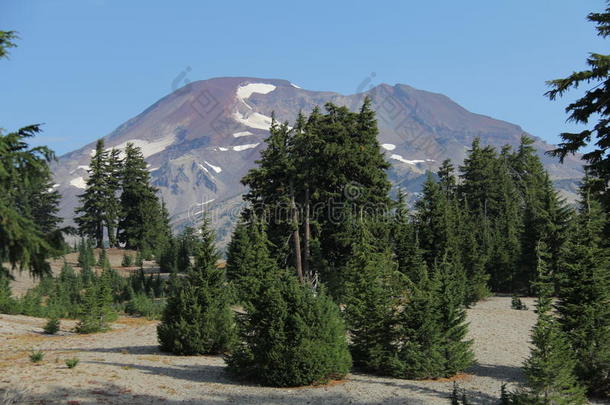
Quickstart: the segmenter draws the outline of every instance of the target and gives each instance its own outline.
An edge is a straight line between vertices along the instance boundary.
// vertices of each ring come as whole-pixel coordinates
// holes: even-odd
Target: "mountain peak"
[[[250,77],[219,77],[189,83],[156,102],[137,116],[127,121],[105,137],[107,147],[124,148],[129,141],[141,147],[148,164],[153,182],[159,189],[176,225],[185,224],[204,208],[213,211],[213,219],[222,239],[226,237],[241,206],[241,195],[244,191],[240,180],[253,165],[263,147],[273,112],[279,121],[293,122],[300,110],[307,114],[315,107],[330,102],[357,110],[366,95],[371,97],[378,121],[380,143],[392,165],[388,175],[395,185],[414,195],[420,190],[426,171],[435,171],[443,160],[449,158],[457,165],[461,163],[473,139],[480,136],[482,143],[498,147],[518,144],[523,132],[519,126],[468,111],[444,95],[416,89],[404,84],[380,84],[361,93],[351,95],[305,90],[287,80]],[[61,213],[70,223],[77,198],[82,191],[93,144],[89,144],[60,158],[53,168],[58,187],[64,197]],[[566,194],[582,175],[579,161],[573,159],[562,165],[555,164],[547,157],[542,157],[553,178],[560,180]],[[541,154],[551,147],[538,138],[535,145]]]

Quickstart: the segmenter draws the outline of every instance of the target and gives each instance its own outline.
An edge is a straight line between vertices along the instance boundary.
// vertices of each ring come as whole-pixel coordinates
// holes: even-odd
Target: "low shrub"
[[[78,365],[79,361],[79,359],[77,358],[69,358],[71,359],[66,359],[65,362],[66,366],[71,369],[76,367]]]
[[[527,304],[526,306],[519,297],[515,296],[513,296],[511,302],[511,308],[517,310],[528,310]]]
[[[60,329],[60,320],[56,317],[53,317],[49,318],[45,326],[44,327],[44,332],[48,334],[56,334]]]
[[[121,265],[123,266],[121,267],[128,267],[132,266],[133,262],[133,257],[130,255],[126,253],[123,256]]]
[[[40,351],[32,351],[29,356],[31,362],[33,363],[37,363],[41,362],[44,358],[44,353]]]

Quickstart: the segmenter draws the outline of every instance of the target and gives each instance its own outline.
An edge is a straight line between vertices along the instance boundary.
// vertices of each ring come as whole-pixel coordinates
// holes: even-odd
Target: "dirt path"
[[[155,322],[139,319],[121,318],[108,333],[89,335],[77,335],[67,332],[74,324],[70,321],[62,322],[62,336],[47,336],[41,333],[45,320],[22,316],[0,315],[0,405],[3,395],[20,397],[15,403],[56,404],[147,404],[170,403],[234,404],[447,404],[453,383],[449,381],[417,381],[383,378],[358,373],[349,375],[347,381],[326,386],[310,388],[278,389],[241,384],[227,375],[223,359],[215,356],[180,357],[162,354],[157,349]],[[529,352],[528,341],[529,332],[536,319],[532,300],[525,300],[531,310],[519,311],[510,309],[510,297],[494,297],[469,310],[470,336],[475,341],[474,348],[479,363],[458,380],[461,388],[466,389],[472,404],[488,404],[498,397],[501,382],[513,383],[521,379],[519,367]],[[31,350],[41,350],[45,352],[43,363],[36,365],[31,363],[28,356]],[[67,369],[64,359],[78,356],[80,363],[75,369]]]

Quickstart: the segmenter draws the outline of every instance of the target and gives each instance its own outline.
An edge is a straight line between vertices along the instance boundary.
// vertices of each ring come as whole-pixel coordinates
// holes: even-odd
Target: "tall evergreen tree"
[[[150,176],[140,148],[135,147],[132,143],[128,143],[125,148],[125,155],[121,177],[121,190],[120,207],[121,216],[118,226],[119,241],[125,244],[126,249],[137,249],[150,253],[155,252],[159,242],[159,238],[165,236],[161,231],[164,220],[162,209],[154,187],[150,185]]]
[[[227,257],[227,275],[235,289],[238,300],[245,303],[251,301],[258,293],[264,284],[277,275],[278,269],[277,262],[270,256],[270,244],[268,240],[264,223],[254,217],[251,223],[241,222],[237,225],[228,248]]]
[[[474,354],[472,350],[472,341],[466,339],[468,328],[466,321],[466,313],[463,307],[464,299],[464,282],[461,264],[451,252],[447,252],[441,262],[437,265],[433,276],[437,279],[439,289],[437,294],[440,329],[443,345],[443,372],[445,376],[450,376],[465,370],[474,363]]]
[[[610,111],[608,104],[610,97],[610,55],[591,53],[587,61],[589,69],[573,73],[565,78],[548,81],[547,83],[551,88],[545,95],[551,100],[561,97],[569,90],[576,89],[585,84],[589,87],[582,97],[567,106],[566,111],[569,115],[568,120],[590,127],[577,133],[564,133],[560,135],[563,141],[551,154],[559,157],[561,162],[569,154],[573,154],[591,145],[582,158],[588,163],[587,168],[590,175],[600,180],[596,185],[601,195],[605,213],[610,214],[610,194],[608,186],[610,179]],[[610,5],[602,13],[591,13],[587,16],[588,20],[595,23],[598,36],[606,39],[610,34]],[[605,231],[610,232],[610,225]]]
[[[526,377],[526,382],[520,391],[513,395],[513,403],[521,404],[562,405],[583,404],[587,402],[584,394],[584,390],[578,383],[574,374],[576,360],[564,333],[552,313],[552,300],[551,296],[554,288],[551,275],[545,261],[548,255],[544,243],[539,243],[537,247],[537,262],[538,278],[536,283],[538,320],[532,332],[532,350],[530,356],[524,363],[524,373]]]
[[[11,266],[30,270],[33,274],[42,275],[51,272],[46,259],[51,256],[59,255],[63,247],[62,229],[58,226],[61,220],[57,216],[59,196],[51,187],[51,174],[48,165],[55,157],[53,152],[45,147],[29,147],[26,140],[40,132],[39,126],[33,125],[5,135],[0,132],[0,255],[2,262],[9,262]]]
[[[589,393],[602,396],[610,394],[610,305],[610,257],[608,244],[603,235],[603,228],[607,220],[598,201],[590,197],[586,181],[581,191],[582,197],[575,231],[566,245],[561,268],[558,303],[557,308],[562,326],[578,359],[576,371],[580,381],[586,386]]]
[[[438,299],[439,285],[436,277],[430,277],[428,268],[423,257],[419,251],[415,251],[410,264],[407,301],[399,314],[397,335],[399,335],[397,357],[399,361],[395,362],[393,375],[397,377],[413,379],[435,378],[446,374],[443,368],[444,358],[444,347],[438,308]]]
[[[370,207],[387,209],[390,205],[388,194],[390,186],[385,170],[389,167],[377,141],[377,128],[374,113],[370,106],[370,100],[365,100],[362,109],[356,113],[329,103],[326,107],[327,113],[323,114],[316,108],[307,119],[300,114],[294,128],[274,123],[271,128],[266,150],[262,152],[258,167],[250,171],[242,181],[251,191],[244,197],[251,205],[253,212],[261,218],[264,209],[273,214],[268,225],[267,232],[272,245],[272,256],[277,258],[279,266],[293,264],[300,279],[321,277],[329,286],[332,293],[340,282],[336,276],[348,259],[351,249],[349,240],[344,238],[348,218],[353,214],[370,216]],[[310,207],[316,207],[315,213]]]
[[[108,200],[107,162],[108,158],[108,153],[104,148],[104,139],[99,139],[96,144],[95,152],[91,159],[90,165],[88,170],[89,176],[86,182],[86,188],[84,193],[78,196],[81,205],[75,209],[77,215],[74,219],[77,225],[81,236],[90,238],[95,241],[95,247],[102,248],[104,239],[104,221],[107,216]]]
[[[341,301],[345,303],[345,316],[351,337],[350,349],[355,365],[377,373],[391,375],[393,371],[393,360],[396,350],[394,346],[396,338],[394,334],[400,298],[404,293],[401,289],[404,276],[399,272],[389,249],[377,246],[367,224],[356,221],[352,225],[351,232],[358,241],[352,246],[352,255],[342,272],[344,294]]]
[[[5,134],[0,130],[0,262],[9,263],[12,269],[16,268],[29,270],[32,274],[40,276],[50,273],[50,267],[46,259],[58,255],[63,248],[62,232],[67,230],[57,228],[60,221],[57,217],[59,194],[52,189],[49,163],[55,159],[54,153],[48,148],[43,146],[29,147],[26,139],[34,136],[41,131],[39,125],[30,125],[11,133]],[[8,50],[16,45],[17,33],[13,31],[0,31],[0,59],[8,57]],[[1,264],[0,272],[9,272]]]
[[[232,312],[229,306],[230,297],[227,291],[224,270],[217,267],[217,262],[219,255],[214,244],[215,238],[214,233],[210,228],[207,218],[202,225],[200,237],[195,249],[195,263],[189,270],[186,277],[174,277],[167,304],[162,317],[162,321],[157,328],[158,338],[162,350],[182,355],[191,355],[217,353],[222,353],[228,350],[235,343],[236,331]]]

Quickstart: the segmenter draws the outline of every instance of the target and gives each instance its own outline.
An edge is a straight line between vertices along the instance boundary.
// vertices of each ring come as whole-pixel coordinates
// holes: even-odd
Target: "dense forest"
[[[367,373],[406,379],[448,378],[468,369],[476,360],[467,332],[466,309],[493,294],[511,294],[517,308],[520,296],[535,296],[538,320],[532,332],[532,352],[522,367],[527,380],[516,391],[502,393],[503,404],[585,404],[587,396],[607,397],[610,392],[610,160],[609,56],[593,54],[588,61],[591,69],[551,83],[548,97],[553,99],[581,83],[599,79],[603,85],[597,86],[567,108],[571,119],[584,123],[600,118],[592,130],[562,135],[564,141],[552,153],[561,159],[588,146],[578,204],[570,205],[557,194],[530,138],[524,136],[517,147],[506,146],[498,150],[474,138],[462,164],[446,161],[428,175],[416,203],[409,208],[402,190],[393,191],[386,174],[389,165],[379,144],[376,117],[368,98],[357,112],[330,103],[298,116],[293,124],[273,121],[258,163],[242,180],[248,191],[243,197],[245,203],[226,253],[226,266],[219,266],[222,256],[209,220],[173,235],[168,212],[152,184],[141,150],[129,143],[124,150],[106,149],[101,138],[91,159],[88,179],[74,218],[78,229],[64,228],[57,214],[60,197],[54,189],[49,165],[55,156],[47,147],[30,147],[27,140],[41,131],[40,125],[31,125],[0,136],[0,289],[0,313],[18,313],[49,318],[49,332],[61,317],[79,318],[78,333],[105,331],[119,312],[161,319],[157,329],[161,350],[179,355],[224,354],[229,371],[237,378],[280,387],[319,384],[344,377],[354,368]],[[40,283],[21,298],[13,298],[10,289],[11,274],[22,269],[40,277]],[[125,254],[123,266],[139,269],[126,279],[111,266],[105,249],[118,247],[137,251],[137,258]],[[66,262],[59,274],[53,275],[47,261],[70,252],[78,252],[78,272]],[[610,12],[589,15],[603,38],[610,34]],[[5,57],[17,37],[14,32],[0,31],[0,57]],[[145,275],[142,263],[155,260],[160,274]],[[63,237],[77,233],[81,241],[70,247]]]

